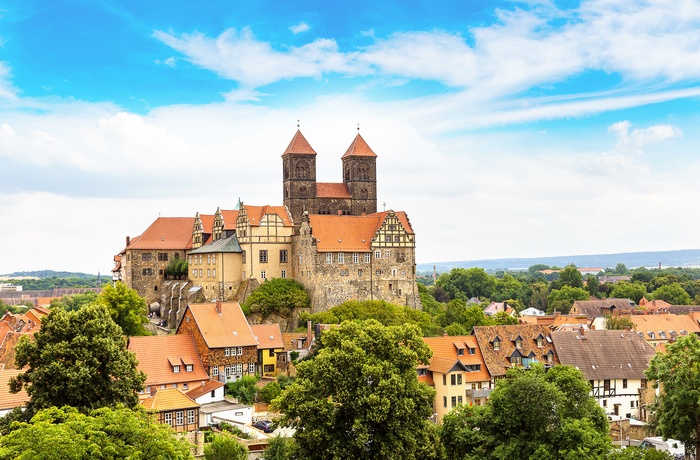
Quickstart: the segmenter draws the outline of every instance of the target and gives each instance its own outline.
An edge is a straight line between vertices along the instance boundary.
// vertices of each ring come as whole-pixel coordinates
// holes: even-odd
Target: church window
[[[309,173],[308,170],[308,166],[306,162],[300,162],[296,167],[297,178],[308,178]]]
[[[357,253],[353,253],[352,259],[354,264],[357,264],[359,261],[359,254]]]
[[[342,263],[341,264],[345,262],[344,259],[344,253],[338,253],[338,263]]]
[[[259,262],[262,263],[267,263],[268,261],[268,251],[266,250],[260,250],[259,253]]]
[[[364,256],[364,263],[370,263],[371,255],[370,253],[365,253]]]
[[[376,250],[375,253],[375,259],[380,259],[381,257],[381,252],[380,250]]]
[[[333,257],[332,253],[326,253],[326,262],[327,264],[331,264],[333,261]]]

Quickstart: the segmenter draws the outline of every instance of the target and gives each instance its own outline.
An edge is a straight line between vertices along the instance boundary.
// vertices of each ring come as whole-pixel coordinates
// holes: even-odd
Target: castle
[[[389,210],[377,212],[376,155],[358,132],[342,158],[342,183],[322,183],[316,181],[316,152],[298,129],[282,156],[283,180],[283,206],[252,206],[241,202],[232,210],[218,210],[211,215],[197,213],[194,218],[159,217],[142,235],[126,240],[126,246],[115,258],[114,279],[122,280],[146,298],[154,312],[160,313],[171,327],[179,319],[187,304],[195,298],[210,300],[242,300],[255,286],[269,278],[293,278],[303,285],[311,297],[311,312],[322,311],[348,300],[382,300],[421,309],[415,274],[415,235],[405,212]],[[182,257],[189,263],[187,275],[169,277],[165,272],[169,263]]]

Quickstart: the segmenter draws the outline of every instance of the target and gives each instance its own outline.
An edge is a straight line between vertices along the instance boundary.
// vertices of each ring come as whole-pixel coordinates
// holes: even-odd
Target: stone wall
[[[127,286],[137,291],[139,295],[145,298],[148,304],[160,301],[164,270],[172,259],[177,258],[185,258],[185,250],[127,250],[126,255],[127,258],[126,267],[127,274],[126,281]],[[168,256],[160,256],[164,254]]]

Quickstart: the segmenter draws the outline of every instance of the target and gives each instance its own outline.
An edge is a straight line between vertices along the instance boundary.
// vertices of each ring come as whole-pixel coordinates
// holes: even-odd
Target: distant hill
[[[530,258],[515,258],[463,261],[427,263],[417,264],[417,272],[432,272],[434,265],[439,273],[450,271],[453,268],[483,268],[488,271],[508,270],[525,270],[533,265],[540,264],[563,267],[572,263],[580,268],[587,267],[613,268],[619,263],[625,264],[629,268],[643,267],[652,268],[658,268],[660,263],[662,268],[673,267],[700,267],[700,249],[689,249],[685,250],[607,254],[544,257]]]
[[[3,275],[0,275],[0,278],[11,279],[17,279],[27,277],[32,277],[41,279],[52,278],[70,278],[89,279],[93,279],[97,277],[97,275],[73,272],[46,270],[40,270],[38,271],[29,271],[15,272]]]

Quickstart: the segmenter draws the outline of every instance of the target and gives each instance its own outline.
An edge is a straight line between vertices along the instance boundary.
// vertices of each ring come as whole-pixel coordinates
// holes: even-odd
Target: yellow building
[[[258,325],[251,325],[251,329],[258,342],[258,350],[257,373],[264,377],[276,377],[280,371],[286,371],[287,367],[287,356],[284,350],[284,344],[279,324],[260,324]]]

